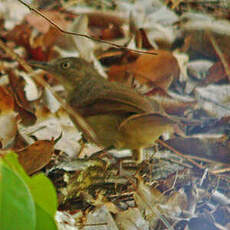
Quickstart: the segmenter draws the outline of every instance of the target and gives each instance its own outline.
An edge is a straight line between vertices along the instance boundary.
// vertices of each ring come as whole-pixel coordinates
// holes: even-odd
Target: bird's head
[[[96,71],[91,63],[89,63],[83,59],[81,58],[72,57],[68,57],[66,58],[62,58],[54,60],[50,62],[42,62],[32,61],[28,64],[36,68],[40,68],[54,75],[67,90],[70,89],[70,90],[81,80],[86,76],[89,74],[91,75],[94,70],[94,72]]]

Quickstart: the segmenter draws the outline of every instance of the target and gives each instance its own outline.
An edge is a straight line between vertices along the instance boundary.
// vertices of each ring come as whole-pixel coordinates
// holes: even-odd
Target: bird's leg
[[[98,157],[102,154],[103,154],[108,151],[114,148],[112,147],[114,146],[109,146],[111,147],[108,147],[93,153],[89,158],[90,159],[100,158]]]
[[[123,162],[122,167],[123,169],[130,170],[135,170],[139,168],[139,164],[142,163],[143,159],[143,148],[138,148],[140,149],[136,149],[132,151],[133,155],[131,160]]]
[[[143,154],[143,148],[141,148],[133,150],[133,158],[137,164],[140,164],[143,160],[143,156],[144,152]]]
[[[80,144],[80,149],[78,153],[77,154],[77,158],[79,158],[82,154],[84,150],[85,146],[85,139],[83,138],[81,138],[79,142]]]

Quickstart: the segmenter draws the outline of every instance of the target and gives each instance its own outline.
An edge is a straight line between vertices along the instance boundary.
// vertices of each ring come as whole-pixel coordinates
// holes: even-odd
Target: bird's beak
[[[35,68],[39,68],[47,71],[50,72],[54,72],[52,71],[53,69],[53,68],[52,64],[51,64],[47,62],[32,61],[29,61],[28,64],[33,67]]]

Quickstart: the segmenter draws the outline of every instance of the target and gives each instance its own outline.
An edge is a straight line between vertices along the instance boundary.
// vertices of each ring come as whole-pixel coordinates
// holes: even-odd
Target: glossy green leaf
[[[23,180],[27,183],[29,182],[30,178],[26,173],[21,165],[18,161],[18,159],[17,154],[13,152],[8,152],[10,153],[5,154],[2,158],[1,160],[12,170],[22,178],[22,180]]]
[[[11,197],[2,196],[0,192],[0,223],[3,216],[10,223],[9,219],[14,218],[14,214],[11,216],[9,212],[5,212],[7,215],[5,217],[3,204],[4,205],[8,205],[10,201],[7,199],[11,199],[13,205],[18,205],[22,207],[19,213],[22,218],[28,218],[28,213],[34,216],[29,220],[33,220],[33,226],[28,225],[28,222],[19,222],[16,228],[7,228],[5,229],[0,226],[0,230],[16,230],[14,229],[21,230],[33,229],[40,230],[47,229],[52,230],[56,230],[57,228],[54,218],[57,208],[57,198],[55,189],[53,185],[49,179],[43,174],[38,174],[31,177],[27,175],[17,159],[17,155],[13,152],[9,152],[9,153],[0,158],[0,164],[9,170],[15,177],[19,179],[24,186],[23,189],[24,193],[24,200],[22,199],[18,200]],[[9,185],[15,185],[14,181],[10,179],[8,180],[8,175],[2,173],[2,176],[0,173],[0,190],[4,195],[7,190],[12,188],[8,188]],[[17,185],[14,189],[13,194],[17,197],[18,188]],[[27,212],[29,206],[33,211]],[[30,199],[30,203],[28,203],[27,199]],[[4,181],[9,181],[8,184]],[[25,209],[23,207],[27,205]],[[25,190],[27,192],[25,195]]]
[[[51,216],[54,217],[55,214],[57,209],[57,198],[55,189],[53,185],[47,177],[43,174],[38,174],[34,176],[33,176],[30,181],[29,186],[35,202],[38,205],[46,212]]]
[[[57,226],[55,221],[52,215],[51,217],[45,210],[40,207],[41,206],[36,205],[37,221],[36,226],[36,230],[42,230],[46,229],[51,230],[57,230]]]
[[[35,205],[33,201],[33,198],[25,182],[10,168],[4,163],[0,160],[0,230],[34,230],[36,225],[36,220]]]

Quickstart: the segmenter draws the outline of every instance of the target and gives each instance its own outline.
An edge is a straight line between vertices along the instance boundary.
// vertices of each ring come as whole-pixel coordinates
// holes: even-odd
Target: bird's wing
[[[117,88],[113,89],[104,90],[100,93],[96,94],[93,98],[87,99],[83,101],[77,106],[83,114],[88,115],[92,115],[100,113],[114,113],[112,112],[121,113],[135,113],[152,112],[156,112],[160,111],[160,107],[158,103],[154,101],[151,101],[143,96],[140,95],[135,91],[131,89]],[[71,103],[74,105],[75,103]]]

